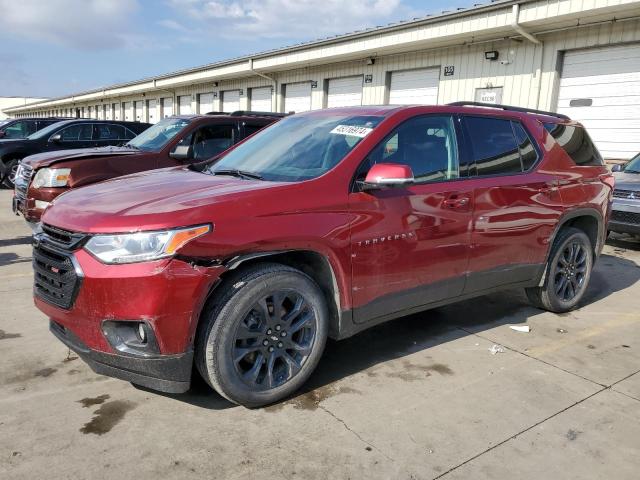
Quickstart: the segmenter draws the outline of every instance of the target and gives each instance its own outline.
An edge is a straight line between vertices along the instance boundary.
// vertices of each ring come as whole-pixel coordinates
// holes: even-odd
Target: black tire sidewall
[[[20,159],[12,159],[7,161],[4,165],[5,169],[4,176],[2,179],[2,185],[7,188],[10,189],[14,188],[14,184],[9,179],[13,166],[19,164]]]
[[[586,292],[590,281],[593,264],[593,248],[588,237],[584,232],[577,230],[572,230],[558,244],[550,260],[547,278],[545,295],[553,311],[563,312],[568,311],[574,308],[579,304]],[[587,266],[585,276],[584,285],[578,294],[573,299],[566,301],[559,298],[555,291],[555,285],[554,281],[555,273],[555,269],[559,258],[562,254],[567,244],[574,242],[578,240],[581,242],[587,253]]]
[[[211,385],[226,398],[234,402],[250,407],[266,405],[277,401],[290,395],[303,385],[317,365],[324,350],[328,329],[328,315],[325,299],[317,285],[305,274],[285,267],[282,271],[271,272],[244,282],[237,282],[229,288],[237,289],[221,309],[211,325],[204,343],[204,365]],[[257,299],[277,290],[293,290],[304,296],[308,303],[314,310],[316,321],[316,336],[311,353],[296,376],[284,384],[268,391],[254,391],[239,378],[232,360],[232,352],[237,324],[252,307]]]

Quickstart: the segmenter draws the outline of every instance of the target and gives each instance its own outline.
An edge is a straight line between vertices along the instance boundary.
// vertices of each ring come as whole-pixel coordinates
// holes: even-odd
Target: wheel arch
[[[262,252],[236,256],[226,262],[227,271],[221,275],[220,280],[213,285],[207,297],[207,302],[214,301],[224,290],[226,286],[231,284],[246,271],[264,263],[279,263],[300,270],[314,280],[320,288],[327,303],[329,311],[329,337],[338,339],[343,328],[342,304],[338,273],[328,257],[316,251],[310,250],[280,250],[276,251]]]
[[[549,258],[552,252],[552,248],[559,233],[563,228],[570,227],[576,228],[584,232],[589,238],[593,247],[594,260],[598,258],[605,239],[605,229],[603,216],[596,208],[579,208],[567,212],[561,216],[550,238],[545,265],[549,263]],[[545,268],[539,283],[539,287],[543,285],[546,278],[547,269]]]

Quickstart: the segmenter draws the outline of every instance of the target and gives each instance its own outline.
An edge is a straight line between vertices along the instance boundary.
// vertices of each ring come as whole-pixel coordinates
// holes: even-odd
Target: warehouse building
[[[18,97],[13,96],[9,97],[0,97],[0,121],[4,120],[10,116],[15,116],[15,114],[11,115],[4,112],[5,109],[9,109],[13,107],[22,106],[36,102],[40,102],[46,100],[46,98],[19,97]]]
[[[342,106],[378,104],[441,104],[463,100],[474,100],[562,112],[587,125],[605,158],[626,159],[640,151],[640,0],[508,0],[495,2],[329,38],[159,76],[38,102],[7,110],[12,116],[57,115],[155,122],[170,115],[242,110],[294,112]]]

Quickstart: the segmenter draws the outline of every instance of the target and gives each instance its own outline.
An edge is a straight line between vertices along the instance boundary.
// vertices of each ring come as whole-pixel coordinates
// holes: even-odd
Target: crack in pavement
[[[346,422],[322,405],[318,405],[318,409],[319,408],[332,417],[337,421],[342,424],[345,429],[351,433],[363,443],[369,447],[375,450],[381,454],[386,458],[391,461],[395,463],[395,460],[387,455],[387,454],[374,445],[367,441],[357,432],[349,427]]]

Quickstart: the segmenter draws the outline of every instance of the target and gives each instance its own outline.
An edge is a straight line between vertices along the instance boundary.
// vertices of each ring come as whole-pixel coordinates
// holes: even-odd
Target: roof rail
[[[228,113],[226,112],[221,112],[211,111],[213,112],[208,112],[204,115],[209,115],[213,116],[218,115],[228,115]]]
[[[253,116],[274,117],[278,117],[282,118],[290,114],[286,113],[267,112],[255,111],[249,111],[237,110],[229,114],[232,116]]]
[[[498,104],[493,104],[480,102],[470,101],[460,101],[447,104],[447,105],[452,106],[472,106],[489,108],[500,109],[507,111],[509,111],[538,114],[550,116],[565,120],[571,120],[571,118],[563,114],[553,112],[513,106]]]

